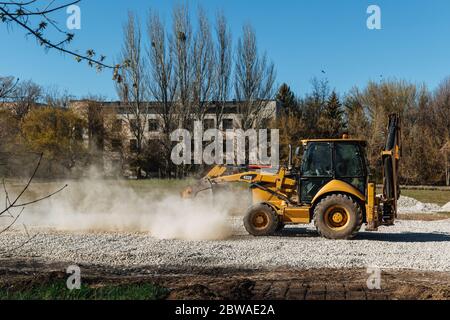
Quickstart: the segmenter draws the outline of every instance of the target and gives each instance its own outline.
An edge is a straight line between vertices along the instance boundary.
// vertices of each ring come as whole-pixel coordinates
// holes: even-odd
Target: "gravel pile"
[[[450,202],[448,202],[448,203],[444,205],[441,209],[441,211],[446,212],[450,212]]]
[[[450,205],[448,204],[442,207],[437,204],[433,203],[424,203],[412,198],[404,196],[401,196],[398,201],[398,213],[427,213],[446,212],[450,212]]]
[[[287,227],[280,237],[255,238],[246,234],[240,219],[233,219],[233,237],[227,240],[210,241],[159,240],[142,233],[81,233],[31,229],[31,233],[40,232],[31,242],[14,252],[13,258],[36,258],[51,262],[64,262],[82,264],[92,264],[128,268],[142,266],[157,267],[161,268],[183,266],[209,267],[264,268],[285,266],[303,268],[345,268],[375,266],[382,268],[433,270],[434,271],[450,271],[450,220],[434,221],[398,221],[394,227],[382,227],[377,233],[361,232],[354,241],[334,241],[318,238],[312,225],[297,227]],[[19,246],[26,238],[22,232],[18,230],[8,232],[0,236],[0,252],[12,247]]]

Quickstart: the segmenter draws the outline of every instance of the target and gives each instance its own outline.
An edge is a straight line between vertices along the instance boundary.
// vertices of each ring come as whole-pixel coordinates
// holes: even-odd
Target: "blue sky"
[[[277,84],[288,83],[296,93],[302,95],[310,90],[310,80],[314,77],[327,77],[332,87],[344,93],[356,85],[362,87],[370,80],[379,81],[381,74],[385,79],[392,77],[418,83],[425,83],[433,90],[441,80],[450,75],[450,0],[371,0],[347,0],[343,1],[321,0],[308,1],[304,0],[193,0],[187,2],[194,11],[200,3],[212,19],[218,9],[222,9],[228,18],[234,39],[238,38],[243,23],[252,23],[257,33],[259,46],[277,66]],[[30,79],[45,86],[56,86],[78,97],[90,94],[101,95],[109,99],[117,99],[110,71],[104,71],[99,74],[84,64],[78,64],[71,58],[52,51],[46,52],[31,39],[27,39],[24,32],[17,28],[10,30],[0,24],[0,34],[2,46],[0,53],[0,75],[13,75],[22,79]],[[83,0],[80,6],[82,14],[82,29],[75,32],[76,38],[70,47],[82,51],[92,48],[108,57],[108,61],[114,58],[120,50],[122,39],[122,26],[126,19],[128,10],[136,11],[145,22],[145,13],[150,9],[156,9],[161,13],[167,25],[171,23],[171,7],[181,1],[163,0]],[[366,10],[372,3],[381,7],[382,30],[369,30],[366,26],[367,15]],[[64,29],[67,16],[64,11],[53,16]],[[321,74],[321,70],[326,70],[326,75]]]

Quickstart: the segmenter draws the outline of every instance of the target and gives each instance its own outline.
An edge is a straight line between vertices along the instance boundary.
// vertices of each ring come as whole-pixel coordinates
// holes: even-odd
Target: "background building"
[[[95,159],[96,165],[102,167],[107,175],[123,175],[131,177],[136,175],[131,159],[138,153],[138,140],[135,133],[137,126],[142,133],[142,148],[158,145],[158,141],[164,139],[162,114],[158,112],[158,104],[150,102],[137,113],[129,106],[118,101],[114,102],[101,102],[90,100],[76,100],[69,103],[68,107],[86,120],[87,125],[83,130],[83,142]],[[219,107],[211,102],[203,115],[203,124],[204,130],[216,128],[222,131],[240,129],[242,118],[237,101],[229,101],[222,107],[219,117],[217,111]],[[280,105],[276,100],[264,101],[263,108],[259,111],[259,115],[267,125],[270,121],[275,120],[280,112]],[[185,129],[192,130],[194,122],[200,120],[192,113]],[[176,128],[184,128],[180,119],[175,116]],[[152,171],[144,174],[158,176],[157,169]],[[164,157],[164,153],[159,156]]]

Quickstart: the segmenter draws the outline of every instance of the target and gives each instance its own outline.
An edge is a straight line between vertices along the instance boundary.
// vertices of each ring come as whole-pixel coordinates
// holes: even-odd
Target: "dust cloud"
[[[148,192],[138,192],[130,186],[130,182],[119,180],[103,180],[93,175],[93,178],[68,183],[68,188],[59,194],[32,207],[27,208],[22,221],[31,226],[51,228],[64,231],[101,232],[148,232],[151,236],[162,239],[204,240],[225,239],[231,235],[231,229],[229,217],[230,210],[238,203],[234,193],[226,192],[212,196],[210,191],[206,191],[200,197],[193,199],[182,199],[179,194],[180,188],[175,189],[154,187]]]

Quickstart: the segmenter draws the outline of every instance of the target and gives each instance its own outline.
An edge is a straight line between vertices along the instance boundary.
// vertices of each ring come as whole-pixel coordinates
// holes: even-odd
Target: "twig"
[[[10,206],[11,202],[9,198],[9,195],[6,187],[5,180],[6,179],[2,179],[2,182],[4,190],[6,196],[5,197],[5,207],[8,208]],[[9,210],[9,208],[7,212],[12,219],[13,217],[13,216]]]
[[[16,222],[19,219],[25,208],[22,208],[22,210],[20,212],[14,219],[7,227],[0,231],[0,235],[4,233],[10,229]]]
[[[27,10],[27,12],[23,11],[19,13],[13,13],[9,15],[16,16],[21,16],[19,17],[26,16],[32,16],[37,15],[39,16],[48,14],[62,9],[68,7],[72,5],[78,4],[82,0],[77,0],[70,3],[65,4],[60,6],[49,9],[48,10],[48,5],[45,10],[39,11],[33,11]],[[1,5],[8,5],[8,3],[4,3],[0,2]],[[29,5],[29,3],[27,4],[19,5],[22,7],[26,6],[24,5]]]
[[[64,45],[72,41],[74,36],[73,34],[67,33],[57,26],[55,22],[47,16],[49,14],[67,7],[80,3],[82,0],[74,0],[74,1],[54,7],[50,8],[54,1],[51,1],[44,9],[40,10],[36,9],[35,11],[29,10],[26,6],[35,2],[36,1],[24,2],[0,2],[0,17],[7,23],[15,23],[24,29],[37,40],[43,46],[47,49],[54,49],[66,54],[70,55],[76,58],[77,61],[87,61],[90,66],[95,66],[99,70],[104,68],[117,70],[117,66],[109,65],[103,62],[105,58],[102,54],[98,60],[94,58],[93,50],[88,50],[87,54],[83,55],[71,50],[66,49]],[[44,36],[43,32],[46,28],[48,22],[51,25],[60,33],[65,34],[66,38],[59,42],[51,41]],[[29,18],[35,16],[40,16],[44,19],[35,30],[30,24]],[[14,13],[10,11],[13,10],[7,6],[18,6]]]
[[[4,228],[4,229],[0,231],[0,236],[9,230],[16,223],[24,211],[26,206],[42,201],[51,197],[65,189],[68,185],[64,185],[63,187],[52,193],[44,197],[31,201],[17,204],[19,200],[30,186],[40,166],[41,162],[43,158],[42,152],[39,156],[39,159],[35,168],[27,183],[23,188],[16,198],[12,202],[8,190],[6,186],[5,179],[2,179],[2,183],[5,194],[5,209],[0,212],[0,217],[7,217],[2,215],[6,213],[13,219],[11,223]],[[22,247],[28,243],[38,235],[31,237],[25,224],[23,224],[28,239],[20,245],[14,248],[1,252],[0,253],[1,254],[9,253],[18,249]],[[21,208],[21,210],[15,217],[10,210],[15,208]]]
[[[63,187],[56,191],[44,197],[29,202],[23,203],[17,205],[11,206],[14,207],[21,207],[33,204],[44,200],[49,198],[62,191],[69,186],[67,184],[63,186]]]
[[[39,169],[43,156],[43,155],[41,152],[39,159],[39,160],[32,175],[31,176],[26,185],[23,189],[11,204],[2,211],[0,212],[0,216],[2,215],[10,209],[14,207],[15,207],[15,205],[20,198],[25,192],[27,190],[36,174],[38,169]]]
[[[34,235],[33,236],[28,238],[29,239],[25,241],[21,244],[16,247],[12,248],[8,250],[2,251],[0,253],[2,255],[10,253],[19,249],[23,247],[27,244],[29,243],[40,234],[38,233]]]

